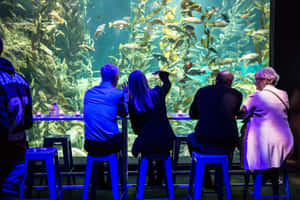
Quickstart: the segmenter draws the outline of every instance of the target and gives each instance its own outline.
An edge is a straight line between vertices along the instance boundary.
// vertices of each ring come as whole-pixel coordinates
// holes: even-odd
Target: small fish
[[[215,27],[219,27],[220,28],[225,27],[229,24],[227,22],[221,21],[215,21],[211,23],[210,22],[210,26]]]
[[[217,63],[215,64],[220,65],[226,65],[231,64],[236,60],[232,58],[225,58],[223,59],[218,59]]]
[[[217,50],[211,47],[209,47],[208,50],[216,54],[218,53]]]
[[[225,13],[221,13],[221,16],[225,22],[230,23],[230,21],[228,15]]]
[[[168,64],[169,66],[169,63],[166,57],[160,53],[153,53],[152,56],[158,60]]]
[[[59,15],[56,11],[52,11],[48,14],[54,19],[55,19],[61,24],[65,23],[65,20],[61,17]]]
[[[184,29],[188,32],[193,32],[195,28],[193,26],[189,25],[184,25]]]
[[[149,23],[148,21],[147,26],[160,25],[164,25],[165,24],[162,20],[158,18],[156,18],[152,19]]]
[[[109,27],[113,27],[123,29],[125,27],[129,26],[130,25],[127,21],[123,20],[117,20],[113,22],[109,22]]]
[[[251,35],[251,36],[256,37],[265,37],[269,35],[269,29],[260,29],[256,31],[254,31]]]
[[[182,21],[182,22],[186,23],[201,24],[203,21],[200,19],[196,17],[185,17],[181,19]]]
[[[172,30],[174,30],[178,32],[184,32],[182,28],[176,24],[174,23],[169,23],[165,25],[168,26],[166,27]]]
[[[128,43],[124,44],[120,44],[119,49],[125,48],[128,49],[140,49],[141,48],[140,45],[139,45],[135,43]]]
[[[102,24],[98,26],[94,34],[93,40],[95,41],[98,37],[104,33],[105,28],[106,24]]]
[[[254,8],[250,9],[247,13],[242,14],[240,17],[241,19],[245,19],[249,17],[252,12],[253,12]]]
[[[95,52],[95,48],[91,46],[84,44],[82,44],[77,47],[84,49],[86,51]]]
[[[47,100],[47,98],[44,92],[40,90],[39,89],[38,93],[40,97],[42,102],[46,102]]]
[[[257,53],[250,53],[248,54],[247,54],[243,56],[238,60],[241,61],[246,61],[249,60],[247,61],[252,61],[258,58],[259,56],[259,54]]]
[[[190,68],[187,72],[187,74],[192,75],[199,75],[205,73],[205,71],[198,69],[194,68]]]

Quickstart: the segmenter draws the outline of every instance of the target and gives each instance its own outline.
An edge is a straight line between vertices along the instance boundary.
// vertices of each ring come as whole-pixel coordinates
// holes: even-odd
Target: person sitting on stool
[[[125,93],[120,89],[116,88],[118,81],[118,75],[119,71],[118,67],[111,64],[107,64],[101,67],[101,75],[102,79],[101,84],[87,90],[84,99],[84,113],[85,135],[85,140],[84,149],[91,155],[106,155],[116,153],[120,151],[122,146],[122,137],[118,127],[117,116],[124,117],[127,115],[127,93]],[[104,186],[103,164],[100,168],[100,185]]]
[[[205,154],[224,154],[231,155],[238,142],[238,130],[236,122],[236,117],[239,112],[242,101],[242,94],[235,89],[231,88],[234,77],[232,73],[228,71],[220,71],[216,77],[216,84],[200,88],[197,92],[195,96],[189,112],[191,118],[199,120],[195,128],[195,133],[190,134],[187,139],[190,151],[194,151]],[[212,188],[212,182],[210,178],[208,169],[206,166],[204,177],[204,186],[208,188]],[[222,199],[222,193],[219,192],[219,199]],[[218,180],[222,181],[222,177],[217,177]]]

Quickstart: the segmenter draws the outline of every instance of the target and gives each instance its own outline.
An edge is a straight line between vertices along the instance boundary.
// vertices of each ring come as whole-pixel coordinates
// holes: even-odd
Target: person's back
[[[216,84],[199,89],[196,94],[193,102],[190,108],[190,117],[199,120],[196,126],[194,135],[189,137],[196,137],[191,140],[195,144],[191,146],[199,146],[198,151],[210,153],[224,153],[232,151],[235,145],[238,136],[238,132],[235,118],[239,111],[242,101],[242,94],[238,91],[232,88],[231,87],[233,80],[233,76],[231,72],[227,71],[220,71],[216,78]],[[201,147],[197,144],[204,144],[205,146]],[[219,152],[218,147],[220,147],[220,152]]]
[[[241,93],[236,90],[231,88],[226,85],[222,84],[216,84],[218,85],[213,85],[202,88],[199,89],[196,95],[193,103],[190,110],[190,114],[191,118],[199,119],[195,128],[195,132],[200,142],[209,144],[224,145],[231,145],[238,133],[235,117],[237,114],[240,108],[242,97]]]
[[[168,78],[168,73],[164,72],[160,72],[160,78],[163,82],[163,86],[157,86],[152,89],[148,89],[149,94],[153,107],[140,112],[136,108],[133,98],[130,99],[129,104],[129,111],[131,123],[133,129],[135,134],[139,135],[135,142],[133,146],[133,152],[136,153],[140,152],[145,153],[165,153],[170,151],[174,137],[174,134],[168,120],[165,102],[165,98],[171,86],[170,82]],[[130,84],[132,82],[131,79],[129,79]],[[139,74],[140,77],[145,75]],[[133,72],[137,74],[139,73]]]
[[[101,84],[90,89],[86,91],[84,99],[84,112],[85,134],[85,148],[89,153],[96,154],[105,154],[114,153],[118,152],[121,148],[121,135],[119,131],[117,120],[117,115],[123,117],[127,115],[127,111],[126,104],[122,90],[116,88],[118,80],[118,67],[110,64],[102,66],[101,71],[102,80]]]
[[[85,95],[84,106],[84,111],[85,131],[86,139],[100,141],[106,141],[112,138],[114,135],[119,134],[119,131],[117,122],[118,106],[119,102],[123,95],[122,90],[113,87],[110,82],[102,82],[101,84],[92,88],[87,91]]]

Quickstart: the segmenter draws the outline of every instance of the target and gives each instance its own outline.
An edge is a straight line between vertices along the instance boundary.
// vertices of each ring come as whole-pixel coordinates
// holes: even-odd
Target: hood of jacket
[[[15,70],[11,62],[8,60],[4,58],[1,58],[0,56],[0,71],[2,71],[6,72],[10,74],[14,74]]]

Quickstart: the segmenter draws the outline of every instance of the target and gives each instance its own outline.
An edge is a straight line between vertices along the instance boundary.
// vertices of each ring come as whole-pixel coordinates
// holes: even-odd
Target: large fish
[[[130,25],[127,21],[123,20],[117,20],[113,22],[109,22],[109,27],[114,27],[122,29],[125,27],[129,26]]]
[[[223,21],[213,21],[215,22],[211,22],[210,25],[210,26],[215,27],[219,27],[220,28],[225,27],[229,24],[227,22]]]
[[[184,17],[183,19],[182,17],[182,22],[187,23],[199,24],[203,22],[202,20],[196,17]]]
[[[106,24],[102,24],[98,26],[94,34],[93,40],[95,41],[98,37],[104,33],[105,28]]]
[[[125,44],[120,44],[119,48],[122,49],[122,48],[131,49],[140,49],[141,47],[141,46],[135,43],[129,43]]]
[[[238,60],[241,61],[251,61],[256,60],[259,56],[259,54],[257,53],[250,53],[245,55],[244,55]]]

